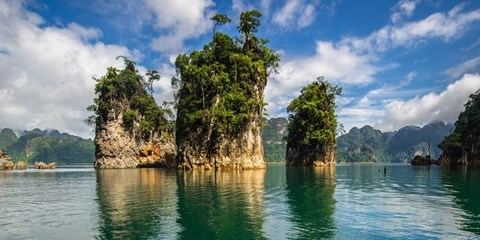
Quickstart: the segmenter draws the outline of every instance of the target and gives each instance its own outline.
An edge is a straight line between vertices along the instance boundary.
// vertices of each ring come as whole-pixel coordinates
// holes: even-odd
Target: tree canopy
[[[149,138],[152,132],[159,131],[166,131],[170,128],[170,124],[167,118],[168,109],[159,107],[156,103],[152,95],[153,91],[153,82],[161,79],[157,71],[148,71],[146,78],[139,74],[134,62],[125,57],[119,56],[124,60],[125,68],[121,70],[112,67],[108,67],[106,75],[96,80],[94,103],[86,109],[95,113],[85,121],[89,124],[96,125],[97,128],[108,121],[111,113],[114,116],[122,116],[124,127],[128,130],[133,130],[134,124],[138,124],[142,137]]]
[[[267,81],[267,77],[271,70],[278,66],[279,55],[267,46],[268,41],[258,38],[254,35],[260,24],[260,12],[253,10],[242,13],[238,27],[240,38],[235,38],[219,31],[215,33],[211,42],[204,46],[202,50],[198,50],[188,54],[182,54],[177,57],[175,64],[178,77],[172,78],[172,85],[176,91],[175,96],[175,105],[177,109],[177,139],[185,138],[189,133],[196,133],[201,137],[208,137],[213,140],[220,135],[232,135],[239,134],[250,121],[255,118],[261,122],[261,114],[265,105],[263,101],[263,90]],[[227,23],[228,17],[218,14],[211,18],[218,23]]]
[[[465,105],[465,110],[459,115],[458,119],[455,123],[455,128],[452,134],[446,137],[439,147],[453,160],[459,159],[459,158],[464,156],[470,160],[479,157],[480,153],[480,115],[480,90],[470,96],[469,101]]]
[[[287,140],[289,147],[293,146],[302,149],[317,149],[320,147],[328,145],[334,145],[336,140],[337,121],[335,113],[335,97],[341,94],[342,88],[325,81],[323,77],[319,77],[316,81],[308,85],[302,89],[300,96],[290,102],[287,109],[289,115],[289,119]]]

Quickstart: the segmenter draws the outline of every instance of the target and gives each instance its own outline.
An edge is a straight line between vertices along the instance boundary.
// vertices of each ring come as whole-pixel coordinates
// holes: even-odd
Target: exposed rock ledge
[[[161,136],[154,135],[150,141],[145,141],[134,132],[130,133],[123,128],[122,116],[110,121],[98,129],[95,140],[96,148],[96,155],[95,168],[125,168],[148,167],[175,167],[175,148],[173,140],[168,141],[162,140]],[[171,137],[166,138],[171,140]]]
[[[287,166],[327,166],[336,164],[335,149],[335,145],[329,145],[331,146],[318,147],[312,150],[306,149],[302,149],[298,147],[287,147],[286,157],[287,161]]]
[[[231,139],[223,137],[217,145],[218,150],[214,153],[207,154],[208,144],[199,144],[194,141],[196,140],[184,140],[180,141],[178,160],[179,164],[177,168],[186,170],[197,169],[203,170],[220,169],[226,170],[235,169],[261,169],[265,168],[264,154],[260,131],[260,125],[255,121],[250,123],[248,128],[238,137]]]
[[[0,151],[0,170],[10,170],[14,169],[14,164],[11,158],[5,151],[1,150]]]

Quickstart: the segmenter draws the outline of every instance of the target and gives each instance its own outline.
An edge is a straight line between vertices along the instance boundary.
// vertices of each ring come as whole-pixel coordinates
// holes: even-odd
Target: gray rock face
[[[265,168],[264,155],[259,123],[255,121],[250,123],[246,130],[237,137],[231,138],[225,136],[220,138],[221,140],[216,144],[217,151],[214,153],[207,153],[208,144],[200,144],[193,141],[180,141],[179,148],[178,162],[179,162],[178,168],[187,170],[194,169],[202,169],[207,170],[216,168],[217,169],[260,169]]]
[[[295,147],[291,147],[287,146],[286,156],[287,166],[320,166],[335,165],[336,163],[335,156],[336,158],[335,152],[335,148],[334,144],[329,146],[325,146],[321,147],[320,146],[314,149],[300,149]]]
[[[148,167],[175,167],[175,147],[172,135],[164,136],[160,133],[153,133],[149,140],[146,141],[141,138],[137,125],[131,133],[123,128],[122,115],[115,117],[111,117],[107,123],[97,128],[95,140],[96,152],[96,159],[94,164],[95,168],[125,168]]]

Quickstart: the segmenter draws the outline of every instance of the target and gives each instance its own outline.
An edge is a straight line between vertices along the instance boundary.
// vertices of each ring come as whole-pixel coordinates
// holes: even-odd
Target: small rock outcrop
[[[40,169],[56,169],[56,163],[54,162],[47,163],[41,162],[36,162],[34,163],[35,167],[35,168]]]
[[[10,170],[14,169],[14,164],[11,158],[5,151],[1,150],[0,151],[0,170]]]
[[[152,96],[153,90],[153,82],[161,78],[156,71],[148,71],[146,77],[140,75],[133,62],[123,57],[126,67],[122,70],[109,68],[106,75],[97,80],[95,91],[96,97],[93,104],[88,109],[94,112],[94,115],[87,119],[87,123],[95,124],[95,168],[124,168],[147,167],[175,167],[175,150],[172,127],[167,118],[168,109],[159,107]]]
[[[24,161],[18,161],[20,162],[16,162],[14,168],[16,170],[26,170],[28,168],[28,164]]]
[[[337,123],[335,112],[335,97],[341,93],[341,88],[331,84],[320,77],[317,81],[310,84],[302,89],[300,96],[291,101],[287,109],[289,113],[289,119],[287,140],[286,163],[289,166],[316,166],[333,165],[336,163],[335,158],[336,151],[335,151]]]
[[[425,156],[417,155],[416,155],[410,162],[412,166],[427,166],[434,165],[438,164],[438,161],[436,161],[433,159],[432,159],[430,155]]]

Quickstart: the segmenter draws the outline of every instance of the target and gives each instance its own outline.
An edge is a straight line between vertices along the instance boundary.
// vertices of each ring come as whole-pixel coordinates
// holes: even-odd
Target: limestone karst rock
[[[335,112],[335,97],[341,93],[341,88],[331,84],[322,78],[318,78],[318,81],[311,83],[302,89],[300,96],[291,101],[287,109],[289,116],[286,157],[286,164],[290,166],[319,166],[335,164],[335,151],[337,123]]]
[[[194,51],[190,54],[183,54],[178,56],[175,63],[179,77],[172,80],[175,89],[177,114],[176,127],[176,138],[178,150],[178,167],[182,169],[249,169],[265,167],[261,134],[261,127],[264,107],[263,94],[269,73],[278,65],[278,55],[266,46],[266,41],[254,36],[260,23],[259,19],[261,15],[258,11],[252,10],[241,14],[238,28],[241,35],[237,41],[232,37],[223,33],[217,32],[213,35],[213,40],[201,50]]]
[[[109,68],[106,75],[97,80],[95,91],[96,95],[93,105],[88,108],[95,113],[86,121],[95,126],[95,145],[96,149],[94,167],[99,168],[124,168],[147,167],[175,167],[175,149],[171,124],[167,119],[168,109],[159,107],[152,96],[154,80],[159,80],[160,76],[154,71],[149,71],[146,78],[140,75],[133,62],[124,58],[126,67],[122,70]]]

